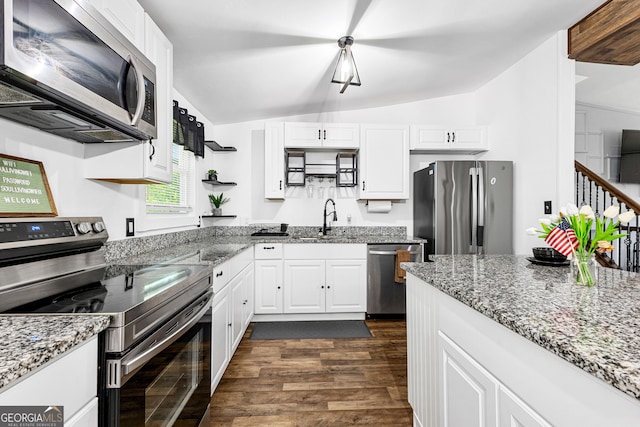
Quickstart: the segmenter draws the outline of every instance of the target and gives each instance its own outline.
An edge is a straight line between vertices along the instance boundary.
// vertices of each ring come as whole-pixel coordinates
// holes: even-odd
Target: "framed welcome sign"
[[[57,211],[51,193],[42,162],[0,154],[0,217],[43,216],[57,216]]]

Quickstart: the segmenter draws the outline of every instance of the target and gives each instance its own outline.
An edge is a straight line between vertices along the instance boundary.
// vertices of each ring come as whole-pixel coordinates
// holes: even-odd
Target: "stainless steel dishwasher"
[[[406,292],[405,283],[397,283],[395,279],[396,258],[398,249],[409,251],[411,262],[420,262],[422,258],[422,244],[369,244],[367,259],[367,318],[403,318],[406,314]]]

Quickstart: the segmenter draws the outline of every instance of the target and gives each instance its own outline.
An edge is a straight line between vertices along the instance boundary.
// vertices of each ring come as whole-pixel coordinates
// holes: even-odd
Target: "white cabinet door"
[[[322,147],[327,148],[358,149],[360,144],[359,137],[359,124],[339,123],[323,123],[323,136]]]
[[[212,304],[212,329],[211,350],[212,354],[211,358],[212,394],[223,375],[231,357],[230,344],[231,339],[230,316],[230,309],[228,293],[228,287],[226,287],[215,295]]]
[[[411,139],[410,146],[411,150],[419,150],[436,153],[456,151],[468,153],[476,153],[488,150],[486,134],[486,127],[478,126],[464,126],[452,127],[425,125],[411,125]]]
[[[284,147],[289,148],[318,148],[322,147],[322,124],[314,122],[286,122],[284,125]]]
[[[284,164],[284,123],[265,123],[265,156],[265,198],[270,199],[284,199],[285,190]]]
[[[232,279],[228,286],[230,288],[231,298],[231,355],[234,352],[241,340],[244,330],[244,306],[247,302],[245,296],[246,294],[242,275],[240,274]]]
[[[409,199],[409,181],[410,177],[409,158],[409,126],[393,125],[361,125],[360,132],[361,139],[360,150],[360,166],[361,176],[360,199]]]
[[[160,29],[146,13],[145,15],[145,54],[156,67],[156,101],[157,138],[152,141],[153,146],[145,144],[146,150],[151,152],[145,153],[145,158],[151,161],[143,163],[148,167],[144,175],[165,183],[172,183],[172,168],[173,164],[172,155],[173,131],[173,45]]]
[[[328,123],[306,122],[286,122],[284,125],[284,144],[285,148],[333,148],[356,149],[359,147],[359,125],[347,123]]]
[[[455,427],[459,426],[480,427],[497,425],[497,415],[496,411],[498,383],[488,372],[439,330],[438,335],[438,356],[441,369],[438,383],[439,393],[442,398],[440,411],[444,426]]]
[[[144,51],[145,39],[145,32],[144,28],[145,24],[145,13],[143,7],[135,0],[89,0],[90,3],[120,32],[141,51]]]
[[[447,130],[444,128],[416,125],[411,125],[411,137],[410,148],[413,150],[419,149],[423,150],[438,149],[436,150],[447,149],[451,146],[448,140],[447,142]]]
[[[250,323],[253,317],[254,311],[254,291],[255,287],[254,282],[254,269],[252,264],[245,268],[245,270],[241,273],[242,275],[243,284],[245,296],[245,301],[243,305],[243,315],[242,319],[243,326],[243,330],[246,330]]]
[[[255,280],[255,299],[254,310],[256,314],[274,314],[283,313],[283,264],[281,259],[276,260],[257,260],[254,262]]]
[[[326,312],[362,312],[366,311],[366,260],[326,260]]]
[[[499,422],[499,426],[530,427],[549,427],[552,425],[547,422],[538,414],[508,389],[501,385],[499,388],[498,400]]]
[[[325,311],[325,260],[286,260],[284,263],[284,313],[321,313]]]

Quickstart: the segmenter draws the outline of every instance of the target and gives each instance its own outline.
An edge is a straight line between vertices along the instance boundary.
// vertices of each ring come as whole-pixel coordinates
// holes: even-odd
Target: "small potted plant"
[[[212,205],[212,215],[215,216],[221,216],[222,214],[222,210],[221,205],[229,201],[231,199],[223,197],[223,193],[218,194],[220,195],[210,194],[209,193],[209,198]]]
[[[217,176],[217,172],[215,169],[211,169],[207,171],[207,179],[212,181],[216,181],[218,180]]]

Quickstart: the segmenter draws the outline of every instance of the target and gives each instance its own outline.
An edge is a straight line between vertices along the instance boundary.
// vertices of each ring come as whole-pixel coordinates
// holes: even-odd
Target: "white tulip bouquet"
[[[553,215],[540,219],[541,229],[531,228],[527,229],[528,233],[542,238],[552,247],[567,256],[571,254],[578,267],[577,281],[589,286],[595,284],[595,280],[587,265],[596,251],[603,253],[612,251],[614,247],[611,242],[627,235],[619,232],[620,224],[627,224],[637,215],[632,211],[620,212],[619,207],[615,205],[610,206],[604,211],[602,219],[596,217],[591,207],[587,205],[583,206],[579,209],[574,204],[570,204],[565,207],[561,208],[559,214]]]

